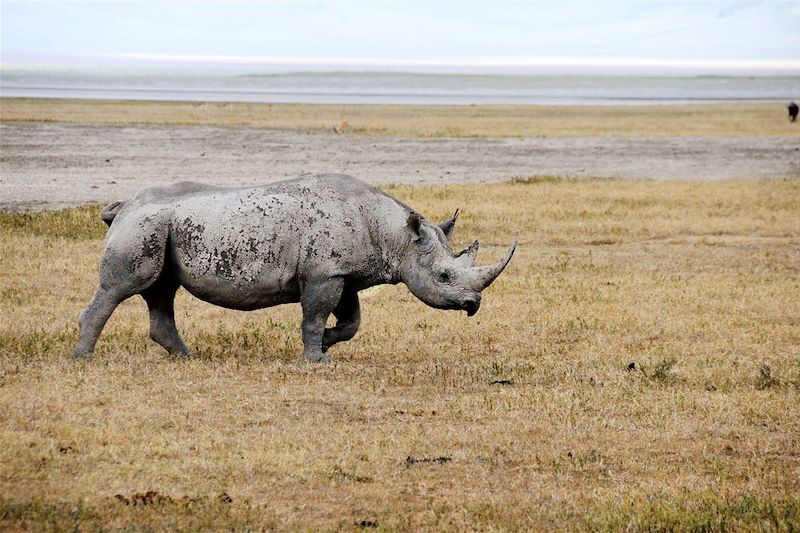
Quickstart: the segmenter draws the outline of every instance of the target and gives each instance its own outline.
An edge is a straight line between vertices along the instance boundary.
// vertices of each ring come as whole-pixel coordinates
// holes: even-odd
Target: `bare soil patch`
[[[537,176],[704,180],[731,179],[800,178],[800,148],[796,139],[759,137],[625,137],[503,138],[405,138],[327,133],[309,134],[294,130],[192,126],[88,126],[62,124],[7,123],[0,125],[0,210],[47,209],[91,203],[103,203],[128,197],[146,185],[187,180],[230,185],[258,184],[316,172],[349,173],[372,183],[442,184],[447,183],[485,183]]]

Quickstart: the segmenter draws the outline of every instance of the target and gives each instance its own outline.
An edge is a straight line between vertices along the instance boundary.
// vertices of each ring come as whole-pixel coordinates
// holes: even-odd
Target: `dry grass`
[[[199,356],[187,362],[168,359],[146,336],[145,304],[138,298],[125,303],[112,318],[91,361],[73,361],[67,356],[76,338],[75,318],[94,289],[103,229],[94,208],[37,214],[0,215],[0,306],[0,527],[43,529],[253,529],[270,528],[428,530],[630,529],[635,530],[799,530],[800,516],[800,184],[796,181],[669,183],[532,179],[511,184],[425,188],[391,187],[389,191],[436,219],[446,217],[456,205],[464,208],[457,240],[463,245],[476,236],[484,240],[483,262],[496,258],[513,234],[521,244],[508,270],[485,294],[484,306],[476,317],[427,309],[401,286],[372,289],[363,296],[364,322],[357,339],[333,349],[334,366],[312,366],[301,361],[297,305],[243,314],[213,307],[179,294],[178,325]]]
[[[0,122],[17,121],[115,125],[134,124],[161,124],[265,127],[297,129],[310,132],[334,130],[344,134],[357,134],[424,137],[520,137],[643,136],[800,137],[800,129],[787,121],[783,104],[755,104],[743,103],[649,106],[523,106],[516,105],[454,106],[332,105],[168,102],[4,98],[0,102]]]

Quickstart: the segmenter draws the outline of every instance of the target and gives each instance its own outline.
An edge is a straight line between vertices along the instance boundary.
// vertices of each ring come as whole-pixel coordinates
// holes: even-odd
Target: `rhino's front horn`
[[[514,253],[517,243],[515,239],[504,258],[494,265],[490,265],[479,267],[474,267],[471,269],[474,277],[472,288],[479,292],[483,290],[491,284],[501,273],[507,265]]]

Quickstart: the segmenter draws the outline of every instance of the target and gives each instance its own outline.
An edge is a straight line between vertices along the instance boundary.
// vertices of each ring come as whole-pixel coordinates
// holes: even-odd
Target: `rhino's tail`
[[[124,202],[117,201],[107,205],[101,210],[100,215],[101,220],[109,226],[111,225],[117,213],[123,206]]]

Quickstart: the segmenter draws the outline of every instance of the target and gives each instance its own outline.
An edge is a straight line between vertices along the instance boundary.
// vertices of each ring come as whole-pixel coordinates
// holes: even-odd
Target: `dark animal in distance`
[[[479,242],[456,254],[449,247],[458,212],[441,225],[431,224],[414,210],[390,196],[348,175],[315,175],[258,187],[220,187],[188,182],[142,189],[132,200],[109,204],[100,213],[109,228],[100,264],[99,288],[79,318],[80,333],[74,356],[90,354],[102,329],[119,302],[140,293],[149,307],[150,337],[173,355],[190,355],[175,326],[174,297],[180,285],[202,300],[228,308],[248,311],[298,301],[302,307],[302,335],[305,359],[314,362],[331,362],[326,352],[334,344],[352,339],[360,324],[359,291],[374,285],[404,283],[416,297],[434,308],[464,310],[471,317],[480,307],[482,291],[498,277],[513,256],[516,240],[501,261],[487,266],[475,266]],[[331,312],[338,320],[333,328],[324,327]]]
[[[797,118],[798,114],[798,105],[794,102],[793,101],[789,103],[787,107],[790,121],[794,123]]]

